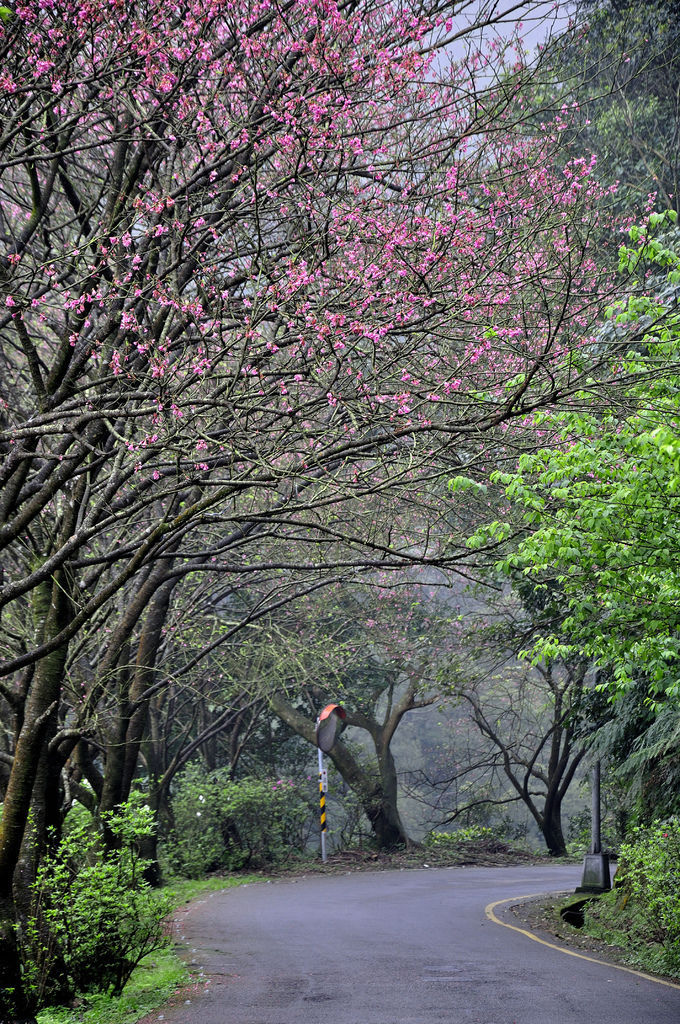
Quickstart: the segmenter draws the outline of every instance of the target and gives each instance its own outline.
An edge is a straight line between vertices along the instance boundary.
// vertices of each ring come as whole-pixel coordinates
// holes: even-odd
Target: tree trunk
[[[372,771],[361,764],[341,741],[336,742],[329,755],[344,780],[356,794],[369,821],[380,849],[387,850],[402,848],[410,842],[397,811],[397,794],[396,773],[388,744],[384,744],[382,751],[378,753],[379,742],[374,737],[378,759],[378,772]],[[311,744],[316,745],[314,726],[311,721],[296,710],[282,696],[276,695],[270,701],[276,714]]]
[[[395,807],[393,807],[382,791],[378,790],[373,796],[358,794],[360,801],[373,830],[379,849],[389,851],[405,848],[409,841]]]
[[[61,776],[62,761],[44,744],[33,787],[29,823],[25,829],[19,859],[13,876],[13,891],[19,948],[24,947],[31,925],[40,929],[38,941],[45,946],[51,943],[48,923],[42,917],[36,920],[33,886],[36,880],[39,865],[45,855],[57,850],[61,838],[63,822]],[[60,950],[55,943],[53,962],[50,972],[49,987],[50,1000],[56,1003],[67,1002],[73,994]],[[53,735],[58,729],[58,712],[56,706],[51,713],[47,725],[47,735]],[[36,1008],[32,996],[28,996],[29,1003]],[[35,948],[35,937],[30,948]]]
[[[380,815],[373,819],[369,818],[376,834],[381,848],[387,850],[403,848],[409,841],[398,810],[398,786],[396,768],[388,742],[381,737],[376,747],[380,776]]]
[[[0,1024],[36,1024],[35,1018],[31,1012],[23,990],[21,970],[15,932],[14,907],[10,879],[8,886],[3,879],[0,891]]]
[[[550,856],[557,857],[564,857],[567,853],[566,845],[562,829],[561,814],[561,800],[546,802],[540,825],[543,836]]]
[[[137,846],[140,857],[147,862],[143,872],[143,879],[153,888],[160,888],[163,882],[163,878],[160,863],[158,857],[158,835],[156,830],[151,835],[140,837],[137,841]],[[155,818],[158,820],[158,813],[151,800],[150,805],[154,811]]]
[[[62,647],[49,654],[38,664],[30,686],[6,792],[0,829],[0,979],[0,1020],[9,1024],[32,1019],[26,994],[23,990],[16,936],[16,911],[12,887],[23,844],[37,776],[57,724],[57,713],[67,649]],[[37,638],[44,640],[57,634],[63,627],[70,605],[67,595],[67,582],[61,572],[51,583],[47,582],[37,589],[33,607]]]
[[[148,604],[138,642],[135,666],[131,681],[125,680],[127,693],[119,700],[120,716],[116,726],[117,733],[114,746],[108,751],[100,811],[105,812],[113,810],[130,796],[138,766],[140,750],[148,732],[150,698],[144,695],[157,679],[156,659],[169,609],[172,594],[179,579],[155,583],[156,589]],[[157,851],[157,839],[155,835],[140,839],[138,847],[140,855],[151,862],[145,872],[146,879],[155,886],[161,885],[161,874]],[[103,835],[107,848],[114,849],[118,842],[104,823]],[[164,565],[156,576],[162,577],[168,567]],[[150,791],[148,803],[153,807],[154,795]]]

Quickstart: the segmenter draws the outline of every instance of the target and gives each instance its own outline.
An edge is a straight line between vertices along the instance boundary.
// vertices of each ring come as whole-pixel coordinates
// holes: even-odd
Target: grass
[[[188,970],[171,948],[148,955],[140,964],[120,997],[112,998],[102,994],[95,994],[84,999],[81,1005],[73,1008],[63,1007],[48,1008],[38,1014],[38,1024],[131,1024],[167,1001],[176,990],[189,983],[190,979]]]
[[[134,972],[121,997],[113,998],[104,994],[95,994],[84,997],[76,1007],[51,1007],[43,1010],[37,1015],[38,1024],[133,1024],[170,999],[177,991],[191,982],[191,974],[172,946],[146,956]],[[199,880],[175,880],[162,889],[163,895],[170,897],[174,909],[203,894],[262,880],[261,876],[245,875]]]
[[[215,877],[197,880],[187,879],[176,879],[164,886],[161,891],[163,895],[171,899],[173,910],[207,892],[221,891],[225,889],[251,883],[257,881],[262,881],[264,876],[258,875],[231,875],[233,876]]]

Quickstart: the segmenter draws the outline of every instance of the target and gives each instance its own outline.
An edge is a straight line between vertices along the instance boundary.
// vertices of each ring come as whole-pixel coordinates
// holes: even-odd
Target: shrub
[[[647,910],[649,923],[655,939],[670,948],[677,948],[678,962],[680,967],[680,818],[664,822],[657,822],[649,827],[639,827],[632,830],[630,841],[621,846],[617,879],[630,888],[632,896],[644,904]]]
[[[208,873],[225,867],[225,852],[221,826],[220,773],[204,773],[196,766],[189,766],[174,782],[172,794],[172,827],[163,838],[161,856],[171,873],[189,878],[200,878]]]
[[[265,780],[250,778],[234,783],[223,769],[206,774],[199,766],[190,766],[176,781],[173,791],[172,809],[174,826],[164,842],[163,856],[171,871],[182,876],[196,878],[217,870],[238,870],[246,866],[262,866],[282,863],[295,852],[305,850],[312,826],[312,788],[307,784],[303,790],[290,780]]]
[[[228,824],[227,836],[234,839],[235,846],[240,852],[245,864],[254,864],[280,863],[288,859],[293,852],[301,852],[306,845],[310,829],[310,810],[308,794],[301,795],[294,781],[281,779],[268,781],[246,779],[226,787],[223,791],[225,820]]]
[[[435,849],[444,852],[449,849],[453,849],[469,843],[475,843],[495,838],[493,829],[479,825],[473,825],[450,833],[438,832],[430,832],[423,838],[423,844],[429,848]]]
[[[585,927],[588,932],[626,949],[632,962],[647,969],[676,976],[680,975],[680,819],[658,822],[648,827],[638,827],[631,831],[628,841],[621,845],[619,864],[615,878],[615,888],[592,903],[586,910]]]
[[[39,867],[33,889],[33,906],[21,941],[25,976],[39,1007],[49,998],[57,976],[59,994],[98,991],[119,995],[139,962],[147,954],[167,944],[164,923],[170,908],[168,902],[153,892],[141,876],[148,862],[138,858],[136,846],[138,840],[154,828],[153,815],[149,809],[130,802],[107,816],[107,824],[121,845],[119,849],[104,855],[95,823],[80,815],[66,832],[55,853],[47,855]]]

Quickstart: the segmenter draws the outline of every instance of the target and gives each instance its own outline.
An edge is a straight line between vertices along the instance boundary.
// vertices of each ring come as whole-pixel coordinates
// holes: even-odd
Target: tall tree
[[[677,498],[680,463],[680,440],[678,436],[678,344],[680,337],[677,297],[680,269],[676,234],[655,237],[655,230],[677,218],[673,211],[669,217],[653,214],[648,229],[631,229],[633,245],[621,247],[621,265],[637,269],[641,287],[653,285],[652,293],[631,296],[610,307],[610,332],[628,338],[628,354],[621,368],[640,375],[640,382],[629,392],[627,404],[606,411],[584,408],[542,417],[541,426],[556,443],[520,460],[517,472],[496,475],[520,517],[519,540],[503,563],[503,570],[558,584],[569,604],[560,632],[549,632],[528,645],[538,657],[585,656],[605,670],[605,685],[615,692],[627,689],[635,679],[647,679],[651,701],[677,697],[679,691],[680,637],[678,630]],[[508,539],[512,531],[507,519],[481,529],[471,543]]]
[[[326,703],[337,700],[346,708],[349,743],[339,739],[329,754],[341,776],[355,792],[380,848],[391,849],[406,845],[410,840],[399,810],[398,774],[392,744],[400,724],[412,711],[431,706],[437,698],[436,682],[437,666],[448,646],[451,610],[440,602],[430,587],[404,582],[395,588],[385,579],[365,582],[364,587],[325,593],[315,607],[308,604],[281,635],[279,676],[283,685],[274,684],[270,704],[279,718],[310,743],[315,743],[315,716]],[[290,657],[296,646],[304,653],[300,658]]]
[[[437,798],[443,821],[453,821],[475,808],[498,808],[519,801],[529,810],[551,856],[565,856],[566,850],[561,808],[585,753],[583,713],[593,680],[588,678],[588,660],[576,654],[564,659],[546,659],[531,666],[522,651],[549,626],[554,632],[557,622],[565,618],[566,606],[555,589],[532,587],[520,578],[513,586],[503,579],[500,595],[486,597],[482,610],[466,616],[459,626],[458,649],[442,672],[442,691],[453,696],[466,711],[482,739],[471,761],[453,747],[455,771],[439,779],[438,790],[451,789],[456,802],[447,816],[442,813],[447,797]]]

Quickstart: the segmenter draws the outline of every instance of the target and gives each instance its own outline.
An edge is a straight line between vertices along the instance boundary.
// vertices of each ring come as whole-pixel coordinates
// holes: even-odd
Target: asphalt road
[[[499,900],[555,891],[573,891],[580,881],[580,867],[547,866],[543,867],[429,869],[320,876],[251,885],[214,894],[191,905],[178,919],[178,935],[201,977],[186,999],[146,1018],[172,1024],[464,1024],[680,1024],[680,989],[565,954],[488,920],[484,907]]]

